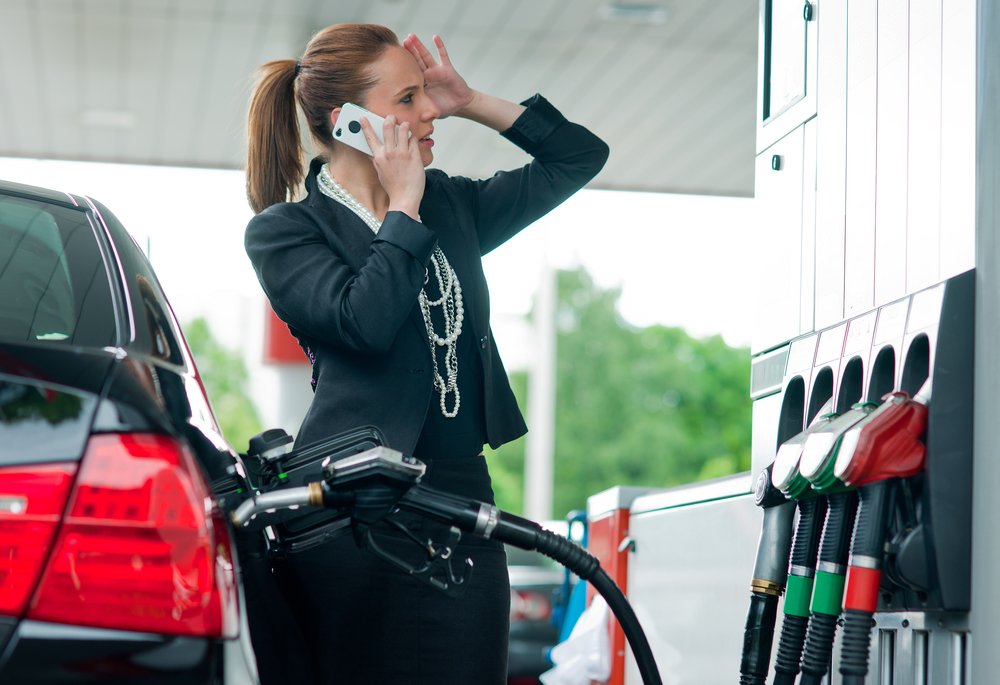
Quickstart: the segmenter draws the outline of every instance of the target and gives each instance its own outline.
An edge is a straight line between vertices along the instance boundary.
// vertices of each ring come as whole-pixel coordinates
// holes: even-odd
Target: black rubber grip
[[[825,497],[814,497],[809,499],[799,501],[797,505],[799,515],[792,546],[790,561],[792,565],[815,569],[817,554],[827,506]]]
[[[814,612],[810,618],[801,664],[802,677],[800,681],[801,685],[812,683],[819,685],[829,669],[838,617]]]
[[[543,529],[538,532],[534,548],[540,553],[553,559],[565,566],[580,578],[586,580],[591,580],[600,567],[599,560],[584,548],[575,542],[555,533]],[[498,529],[503,528],[504,524],[509,525],[512,516],[503,512],[501,516],[501,525]]]
[[[785,614],[784,616],[779,644],[775,662],[775,676],[774,685],[794,685],[796,677],[799,671],[802,652],[809,621],[808,617]]]
[[[828,495],[828,504],[825,524],[819,554],[819,561],[843,565],[847,563],[858,500],[857,492],[852,490]]]
[[[893,507],[896,484],[894,480],[882,480],[860,487],[857,522],[851,547],[851,554],[871,557],[881,561],[889,517]]]
[[[745,627],[741,665],[741,685],[764,685],[769,669],[777,611],[778,597],[761,593],[752,593]]]
[[[841,645],[841,663],[839,667],[839,671],[843,677],[860,677],[862,682],[868,673],[868,664],[872,629],[875,624],[871,614],[862,611],[852,610],[845,610],[843,615],[844,623]]]

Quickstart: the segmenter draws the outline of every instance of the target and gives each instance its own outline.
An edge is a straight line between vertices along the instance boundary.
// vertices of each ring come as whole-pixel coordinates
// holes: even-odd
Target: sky
[[[601,287],[621,286],[620,314],[637,327],[658,324],[681,327],[697,338],[720,334],[732,346],[750,344],[749,254],[751,233],[747,221],[751,199],[590,190],[584,190],[487,257],[484,261],[496,326],[527,314],[546,262],[559,269],[583,265]],[[253,304],[260,291],[242,245],[243,230],[252,213],[245,200],[243,175],[240,171],[173,168],[0,158],[0,178],[93,196],[109,207],[148,254],[180,321],[202,316],[218,320],[221,329],[236,322],[227,319]]]

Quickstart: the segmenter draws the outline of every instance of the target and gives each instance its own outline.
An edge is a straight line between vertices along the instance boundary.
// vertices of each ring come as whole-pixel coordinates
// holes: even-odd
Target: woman
[[[246,250],[275,312],[286,322],[312,363],[313,400],[298,434],[296,444],[307,444],[360,425],[377,425],[389,446],[427,462],[426,484],[492,503],[493,494],[482,450],[485,442],[495,447],[521,436],[526,430],[489,328],[489,300],[480,257],[568,198],[599,171],[609,154],[605,144],[582,127],[570,123],[540,95],[517,104],[471,89],[452,66],[441,38],[434,37],[440,61],[412,34],[400,44],[391,30],[375,25],[336,25],[319,32],[300,59],[263,64],[250,106],[247,190],[254,212],[245,237]],[[454,556],[472,558],[475,570],[463,597],[448,598],[343,539],[291,557],[277,572],[302,630],[318,681],[344,683],[501,683],[505,681],[509,587],[504,552],[499,543],[462,539]],[[490,127],[535,157],[527,166],[479,182],[425,169],[432,161],[434,120],[457,115]],[[367,120],[361,123],[372,157],[332,139],[331,132],[343,105],[349,101],[385,118],[381,143]],[[305,171],[301,168],[296,103],[322,153]],[[423,539],[443,540],[446,529],[411,517],[404,522]],[[306,198],[286,203],[304,177]]]

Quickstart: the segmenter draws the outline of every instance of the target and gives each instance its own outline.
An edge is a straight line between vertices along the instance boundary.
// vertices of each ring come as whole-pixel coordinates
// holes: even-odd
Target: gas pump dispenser
[[[779,448],[772,474],[772,484],[795,501],[798,517],[790,554],[784,609],[784,615],[775,666],[775,685],[793,685],[799,670],[799,662],[808,624],[810,600],[812,596],[819,542],[828,502],[812,489],[799,471],[802,452],[810,434],[820,430],[836,417],[831,413],[832,397],[808,429],[786,442]]]
[[[764,684],[769,670],[778,600],[788,587],[793,597],[784,606],[798,606],[806,583],[811,588],[811,575],[802,572],[806,565],[792,562],[795,568],[790,571],[789,560],[792,553],[792,528],[797,505],[789,497],[797,497],[808,489],[808,483],[798,475],[798,462],[809,434],[824,425],[831,417],[832,400],[828,400],[819,411],[817,417],[808,428],[787,440],[778,448],[774,462],[760,473],[755,486],[755,502],[764,512],[751,586],[751,598],[744,632],[743,653],[741,661],[741,685]],[[809,532],[796,530],[796,540],[808,548],[799,552],[796,558],[808,556]],[[807,511],[813,512],[816,504],[806,504]],[[814,517],[806,514],[807,521]],[[800,510],[800,526],[803,520]]]
[[[805,640],[800,663],[802,685],[819,685],[829,668],[838,618],[841,612],[849,545],[857,508],[857,493],[830,475],[845,434],[875,409],[873,403],[854,403],[850,409],[831,421],[821,430],[812,434],[804,447],[800,468],[801,476],[810,483],[813,489],[827,496],[827,509],[816,567],[816,578],[813,591]]]
[[[798,514],[794,540],[762,537],[762,542],[791,547],[786,575],[782,575],[785,615],[775,661],[774,685],[818,685],[828,678],[836,654],[843,685],[862,685],[868,676],[870,659],[877,659],[882,679],[914,683],[918,671],[944,678],[942,662],[896,655],[964,652],[962,637],[969,605],[969,495],[971,476],[972,315],[974,275],[969,272],[866,315],[867,335],[845,342],[838,405],[848,409],[836,414],[827,405],[806,430],[783,442],[767,472],[773,488],[795,504]],[[758,669],[751,680],[744,668],[741,683],[764,682],[767,654],[755,656]],[[743,647],[746,666],[751,624],[749,618]],[[837,653],[833,647],[838,625],[844,628]],[[872,648],[872,628],[878,626],[878,648]],[[867,401],[861,399],[863,380],[867,382]],[[814,364],[813,394],[818,385]],[[901,370],[895,359],[905,357]]]
[[[858,517],[851,549],[844,600],[844,627],[840,671],[846,685],[862,685],[867,675],[872,621],[878,602],[885,542],[894,505],[896,490],[900,480],[916,475],[923,469],[926,451],[921,439],[927,420],[927,402],[930,396],[930,383],[929,379],[912,401],[906,392],[895,392],[887,395],[882,405],[848,432],[834,468],[837,477],[845,482],[858,487],[860,500]]]
[[[776,485],[798,500],[799,518],[789,571],[788,592],[785,602],[785,617],[775,667],[775,685],[792,685],[798,672],[803,670],[803,683],[815,672],[828,668],[843,584],[847,542],[853,524],[855,503],[854,494],[835,482],[816,478],[835,451],[844,432],[859,421],[869,410],[867,404],[855,404],[850,410],[839,416],[833,413],[826,414],[808,430],[798,450],[798,459],[793,453],[779,454],[778,460],[783,462],[782,481],[776,481]]]

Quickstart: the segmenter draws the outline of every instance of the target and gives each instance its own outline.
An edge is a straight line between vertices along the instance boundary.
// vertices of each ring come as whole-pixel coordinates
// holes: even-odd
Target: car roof
[[[86,208],[87,204],[83,198],[64,192],[0,179],[0,193],[11,194],[48,201],[71,207]]]

